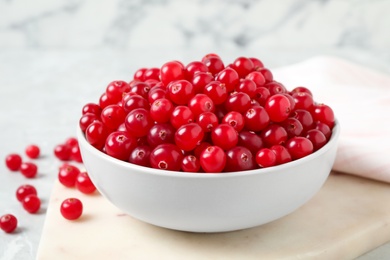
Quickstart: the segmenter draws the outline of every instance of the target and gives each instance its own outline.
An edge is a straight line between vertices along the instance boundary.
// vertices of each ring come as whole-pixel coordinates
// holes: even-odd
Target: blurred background
[[[376,66],[385,69],[384,63],[390,61],[390,32],[389,0],[265,0],[197,0],[189,1],[167,0],[36,0],[0,0],[0,48],[5,49],[25,48],[31,50],[90,50],[105,49],[128,52],[142,50],[164,57],[167,52],[171,55],[173,50],[178,57],[198,58],[207,51],[222,53],[246,54],[256,52],[276,66],[297,61],[314,55],[327,54],[336,55],[363,62],[371,57],[380,61]],[[147,59],[150,53],[145,53]]]

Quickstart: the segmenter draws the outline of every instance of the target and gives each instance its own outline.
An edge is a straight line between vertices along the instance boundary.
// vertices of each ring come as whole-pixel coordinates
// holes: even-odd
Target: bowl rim
[[[130,170],[141,171],[145,174],[156,175],[164,177],[193,178],[225,178],[241,176],[257,175],[268,174],[285,169],[304,164],[308,161],[310,161],[320,156],[337,144],[341,130],[340,128],[340,124],[336,118],[335,123],[333,128],[331,137],[327,143],[321,148],[315,152],[302,158],[286,163],[270,167],[243,171],[228,172],[212,173],[186,172],[165,170],[142,166],[123,161],[110,156],[102,152],[91,145],[87,141],[84,134],[81,129],[77,126],[77,136],[80,143],[91,153],[102,160],[109,161],[110,163],[117,164],[122,167],[126,168]]]

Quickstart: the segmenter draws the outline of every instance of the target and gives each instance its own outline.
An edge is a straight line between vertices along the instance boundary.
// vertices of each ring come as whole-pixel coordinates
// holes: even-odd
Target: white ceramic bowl
[[[159,226],[177,230],[197,232],[220,232],[238,230],[257,226],[280,218],[292,212],[304,204],[317,193],[324,183],[330,172],[336,156],[338,139],[340,130],[337,122],[330,140],[323,148],[304,158],[285,164],[273,167],[248,171],[212,174],[190,173],[159,170],[140,166],[118,160],[99,151],[89,144],[79,129],[78,138],[84,164],[93,182],[101,194],[117,207],[137,219]]]

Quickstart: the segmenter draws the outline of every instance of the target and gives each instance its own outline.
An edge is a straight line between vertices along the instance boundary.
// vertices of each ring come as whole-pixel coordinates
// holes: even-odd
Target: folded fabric
[[[337,156],[333,170],[343,172],[390,183],[390,75],[386,75],[341,59],[332,57],[316,57],[300,63],[272,70],[274,75],[274,79],[284,84],[289,91],[298,86],[308,87],[312,92],[316,102],[327,104],[333,108],[335,115],[341,126],[341,132]]]

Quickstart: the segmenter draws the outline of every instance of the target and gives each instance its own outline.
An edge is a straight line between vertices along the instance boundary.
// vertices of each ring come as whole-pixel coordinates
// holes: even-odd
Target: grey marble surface
[[[254,56],[263,60],[267,67],[272,68],[292,64],[317,55],[331,55],[344,58],[390,75],[390,15],[390,0],[310,0],[228,0],[198,0],[190,1],[168,0],[35,0],[0,0],[0,159],[12,152],[22,153],[27,144],[35,143],[41,146],[43,157],[36,161],[39,167],[38,178],[28,180],[19,174],[8,172],[4,165],[0,163],[0,215],[10,212],[18,216],[20,224],[16,233],[9,235],[0,232],[0,259],[35,259],[50,192],[60,164],[53,156],[53,149],[55,145],[74,135],[81,107],[84,103],[97,100],[107,83],[115,79],[130,79],[135,69],[144,66],[159,66],[167,60],[179,59],[186,62],[201,58],[205,53],[216,52],[226,60],[232,60],[238,56]],[[42,208],[35,216],[25,212],[15,197],[16,188],[23,183],[35,184],[42,199]],[[390,259],[390,243],[358,259]]]

